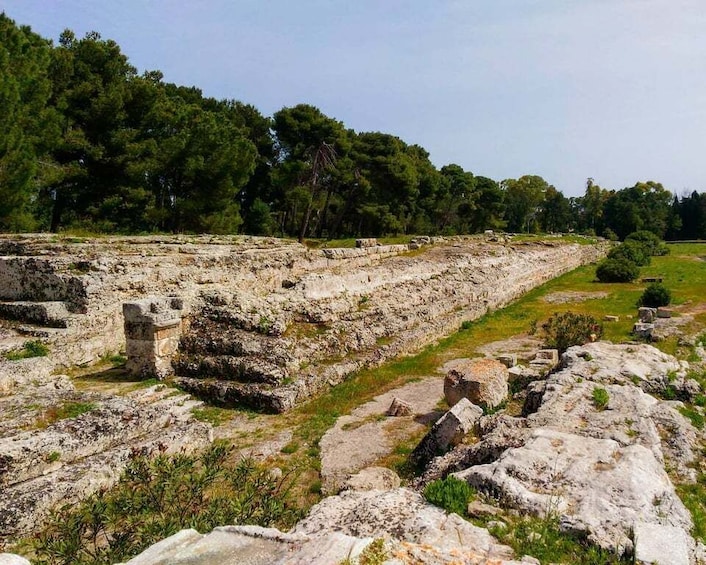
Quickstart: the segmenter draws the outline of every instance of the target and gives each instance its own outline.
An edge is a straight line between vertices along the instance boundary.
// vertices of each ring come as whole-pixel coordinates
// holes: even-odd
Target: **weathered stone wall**
[[[50,312],[67,312],[51,329],[16,323],[16,330],[49,341],[56,362],[67,365],[89,363],[105,353],[126,349],[122,304],[154,295],[179,297],[191,326],[176,364],[185,388],[227,402],[245,402],[273,411],[285,410],[364,365],[374,365],[401,353],[411,352],[455,330],[462,321],[478,318],[490,308],[500,308],[533,287],[584,263],[594,261],[605,252],[604,246],[555,243],[487,243],[481,238],[453,238],[419,250],[402,245],[312,250],[293,242],[271,238],[229,237],[119,237],[67,242],[42,236],[0,237],[0,296],[6,312],[30,311],[19,303],[34,302]],[[205,390],[201,376],[221,377],[228,385]]]

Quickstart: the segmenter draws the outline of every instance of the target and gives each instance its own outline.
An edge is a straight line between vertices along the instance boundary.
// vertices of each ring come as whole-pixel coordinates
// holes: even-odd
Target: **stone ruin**
[[[126,344],[125,349],[127,358],[126,369],[131,373],[144,378],[154,377],[162,379],[173,374],[172,361],[177,351],[182,332],[183,303],[182,299],[171,297],[149,297],[145,299],[123,303],[123,312]]]
[[[426,246],[424,254],[408,255],[409,245],[379,245],[347,249],[312,250],[293,242],[270,238],[186,237],[104,238],[81,241],[64,241],[42,236],[7,237],[0,237],[0,314],[8,344],[37,337],[49,344],[55,363],[68,366],[89,364],[109,352],[126,351],[131,371],[162,378],[173,371],[179,387],[207,400],[226,405],[241,404],[272,412],[282,412],[357,370],[417,350],[492,309],[502,307],[531,288],[605,254],[604,246],[538,242],[510,244],[489,243],[477,238],[416,238],[414,247]]]

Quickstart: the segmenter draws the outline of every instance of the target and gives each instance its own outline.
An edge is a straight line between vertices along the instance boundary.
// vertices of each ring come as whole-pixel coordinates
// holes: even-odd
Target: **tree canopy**
[[[188,232],[238,233],[327,238],[397,234],[458,234],[501,228],[516,232],[580,232],[621,236],[643,229],[663,238],[706,238],[706,195],[695,192],[679,197],[652,179],[618,190],[604,188],[588,178],[584,196],[570,199],[540,176],[529,174],[499,182],[450,163],[437,168],[424,148],[383,132],[356,132],[311,104],[298,104],[265,116],[255,106],[232,99],[220,100],[204,96],[199,88],[166,83],[158,69],[139,74],[117,43],[92,32],[79,39],[69,29],[62,33],[56,45],[0,13],[0,231],[79,229],[111,233]]]

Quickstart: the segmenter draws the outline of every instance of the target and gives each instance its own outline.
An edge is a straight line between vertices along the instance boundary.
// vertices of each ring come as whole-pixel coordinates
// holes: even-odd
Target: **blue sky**
[[[117,42],[138,70],[162,70],[167,81],[200,87],[207,96],[237,99],[255,105],[266,115],[301,102],[310,103],[357,131],[382,131],[427,148],[436,166],[454,162],[475,173],[499,180],[538,173],[568,196],[583,194],[587,176],[606,188],[623,188],[641,180],[657,180],[676,193],[706,190],[706,4],[701,0],[353,0],[112,0],[0,0],[0,8],[16,21],[55,41],[65,27],[81,36],[92,29]]]

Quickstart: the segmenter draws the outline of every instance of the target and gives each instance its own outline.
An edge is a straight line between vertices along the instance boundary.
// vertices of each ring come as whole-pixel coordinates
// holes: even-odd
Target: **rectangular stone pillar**
[[[171,361],[177,350],[182,331],[183,301],[177,298],[153,296],[139,300],[123,303],[123,310],[127,360],[126,367],[132,374],[144,378],[154,378],[162,379],[173,373]]]

